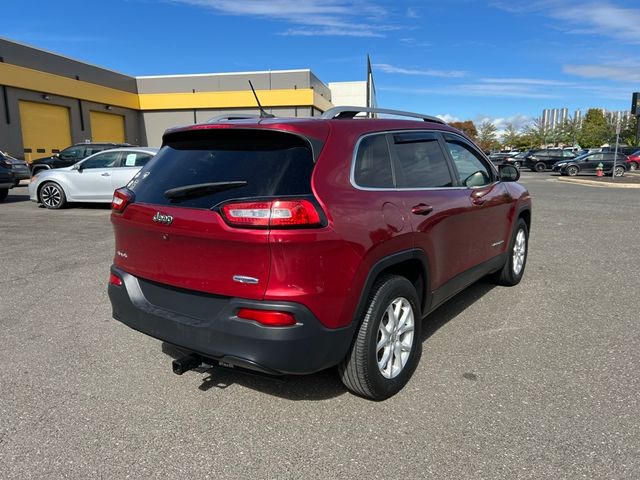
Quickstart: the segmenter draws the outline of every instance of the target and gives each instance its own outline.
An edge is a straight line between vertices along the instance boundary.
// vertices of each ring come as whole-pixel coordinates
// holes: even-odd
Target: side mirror
[[[78,170],[80,173],[83,169],[83,167],[81,163],[77,163],[72,166],[73,171],[74,170]]]
[[[512,165],[499,165],[499,172],[500,180],[506,182],[515,182],[519,180],[520,176],[520,172],[517,168]]]

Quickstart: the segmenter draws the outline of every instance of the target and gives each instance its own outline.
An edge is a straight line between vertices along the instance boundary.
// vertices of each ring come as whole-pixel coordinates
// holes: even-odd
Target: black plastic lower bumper
[[[273,374],[308,374],[336,365],[344,358],[352,341],[354,328],[326,329],[305,306],[292,302],[261,301],[219,296],[175,288],[140,279],[112,266],[112,272],[123,280],[123,286],[109,285],[108,290],[113,310],[113,317],[132,328],[151,336],[223,363]],[[236,314],[239,308],[265,309],[289,312],[295,315],[298,324],[290,327],[266,327],[257,323],[237,318]]]

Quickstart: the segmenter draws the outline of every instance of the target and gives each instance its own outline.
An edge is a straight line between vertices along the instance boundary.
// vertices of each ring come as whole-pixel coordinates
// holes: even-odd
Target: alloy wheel
[[[58,187],[54,185],[46,185],[41,192],[41,199],[43,204],[48,207],[58,207],[61,202],[61,193]]]
[[[398,297],[389,304],[381,321],[377,336],[376,352],[378,368],[383,376],[389,379],[397,377],[402,371],[406,365],[412,350],[414,339],[415,317],[410,303],[405,297]]]
[[[526,235],[524,230],[520,229],[517,234],[514,244],[512,258],[512,264],[513,272],[517,277],[521,273],[524,265],[526,253]]]

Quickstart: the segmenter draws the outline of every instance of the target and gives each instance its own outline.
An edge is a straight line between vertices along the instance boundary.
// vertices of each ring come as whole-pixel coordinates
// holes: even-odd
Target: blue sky
[[[542,109],[567,107],[571,110],[595,107],[618,110],[629,109],[632,91],[640,91],[640,5],[637,1],[613,0],[608,1],[540,0],[523,1],[443,0],[194,0],[8,1],[3,4],[1,36],[133,75],[145,75],[310,68],[325,82],[365,79],[366,55],[371,54],[380,106],[440,115],[447,119],[492,119],[499,126],[510,120],[518,125],[541,115]]]

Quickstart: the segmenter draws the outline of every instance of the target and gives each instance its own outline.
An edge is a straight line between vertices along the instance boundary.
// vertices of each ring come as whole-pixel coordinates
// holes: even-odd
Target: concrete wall
[[[367,81],[358,81],[356,82],[329,82],[329,88],[331,89],[332,103],[336,106],[358,106],[365,107],[367,104]]]
[[[241,113],[259,115],[259,109],[250,109],[216,110],[212,109],[190,110],[154,111],[143,112],[142,116],[145,129],[146,138],[148,146],[156,147],[160,147],[162,143],[162,136],[166,129],[181,126],[192,125],[196,123],[204,123],[214,117],[227,114],[237,114]],[[307,117],[312,116],[311,107],[300,107],[296,108],[271,108],[265,110],[279,117]],[[322,114],[315,108],[315,116]]]
[[[5,39],[0,38],[0,57],[3,62],[50,73],[70,78],[76,78],[88,82],[137,94],[137,85],[134,77],[129,76],[62,56],[54,53],[39,49]]]
[[[308,70],[288,70],[290,71],[233,73],[223,74],[205,74],[137,77],[137,87],[139,93],[182,93],[203,92],[226,91],[242,91],[250,89],[248,82],[250,80],[256,90],[268,90],[306,88],[312,88],[312,76],[314,80],[314,89],[322,91],[325,96],[330,93],[327,87],[321,82]]]

